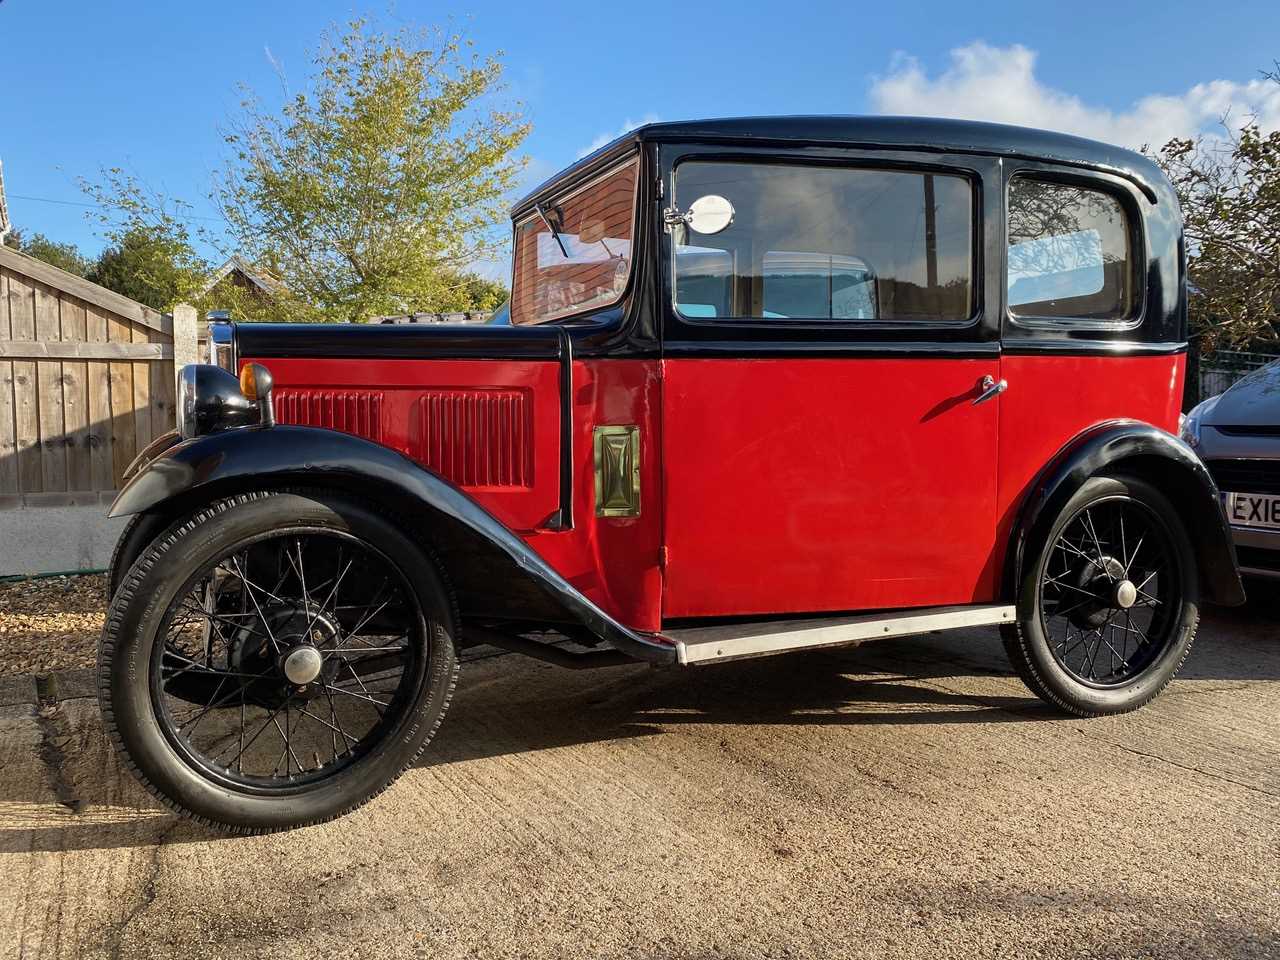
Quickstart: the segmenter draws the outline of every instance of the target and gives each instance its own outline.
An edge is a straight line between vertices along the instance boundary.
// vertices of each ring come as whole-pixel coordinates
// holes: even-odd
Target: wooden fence
[[[58,505],[97,502],[120,485],[122,473],[140,449],[174,424],[175,319],[8,248],[0,247],[0,507]],[[178,359],[183,363],[195,359],[195,310],[180,311]]]

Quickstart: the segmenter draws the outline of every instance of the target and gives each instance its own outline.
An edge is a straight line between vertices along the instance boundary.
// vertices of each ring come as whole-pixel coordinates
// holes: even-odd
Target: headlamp
[[[1216,404],[1218,397],[1215,396],[1203,401],[1186,414],[1180,417],[1179,424],[1179,435],[1181,439],[1194,449],[1200,445],[1200,437],[1203,418],[1210,413]]]
[[[204,364],[194,364],[183,367],[179,375],[176,417],[178,432],[185,440],[229,429],[258,425],[271,426],[274,422],[271,405],[272,376],[261,364],[247,364],[239,377],[217,366]]]

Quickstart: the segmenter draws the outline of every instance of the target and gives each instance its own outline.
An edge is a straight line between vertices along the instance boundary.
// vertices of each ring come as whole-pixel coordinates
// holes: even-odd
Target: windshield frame
[[[511,290],[511,326],[534,327],[571,320],[615,307],[631,293],[635,278],[637,254],[640,232],[640,192],[643,168],[641,151],[634,148],[583,179],[551,192],[539,191],[539,203],[526,208],[512,223]],[[544,209],[569,201],[619,173],[630,165],[635,170],[631,204],[631,223],[626,280],[615,297],[607,301],[596,301],[572,306],[543,318],[531,321],[515,321],[517,296],[517,265],[519,257],[519,230],[529,222],[543,220],[538,206]]]

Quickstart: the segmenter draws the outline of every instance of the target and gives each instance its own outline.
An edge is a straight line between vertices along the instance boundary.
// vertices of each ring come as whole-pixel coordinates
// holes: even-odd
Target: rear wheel
[[[328,820],[360,805],[387,787],[427,744],[446,710],[456,675],[455,608],[432,560],[376,509],[357,500],[322,492],[274,492],[243,495],[221,501],[167,531],[147,547],[122,582],[112,602],[99,655],[99,693],[107,728],[129,765],[149,789],[173,808],[203,822],[242,832],[264,832]]]
[[[1159,490],[1137,478],[1095,477],[1086,482],[1062,509],[1037,556],[1028,563],[1020,590],[1017,622],[1005,635],[1006,648],[1018,673],[1039,697],[1080,717],[1131,711],[1153,699],[1173,678],[1190,650],[1198,621],[1198,585],[1193,548],[1174,507]]]

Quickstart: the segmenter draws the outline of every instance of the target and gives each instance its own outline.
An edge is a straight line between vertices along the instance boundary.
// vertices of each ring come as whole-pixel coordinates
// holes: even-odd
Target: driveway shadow
[[[859,726],[878,725],[1032,723],[1063,718],[1016,684],[996,631],[977,630],[874,641],[855,647],[829,649],[685,670],[632,665],[589,671],[569,671],[517,656],[503,656],[465,665],[454,704],[437,737],[417,766],[434,767],[571,746],[656,736],[680,724],[715,724],[742,728],[771,725]],[[95,710],[79,709],[64,753],[62,777],[74,787],[75,810],[51,802],[48,781],[36,776],[6,776],[0,782],[0,851],[91,849],[205,841],[225,836],[178,819],[158,805],[122,771],[103,734]],[[1280,622],[1261,616],[1253,606],[1231,611],[1208,609],[1197,648],[1180,677],[1191,681],[1280,679]]]

